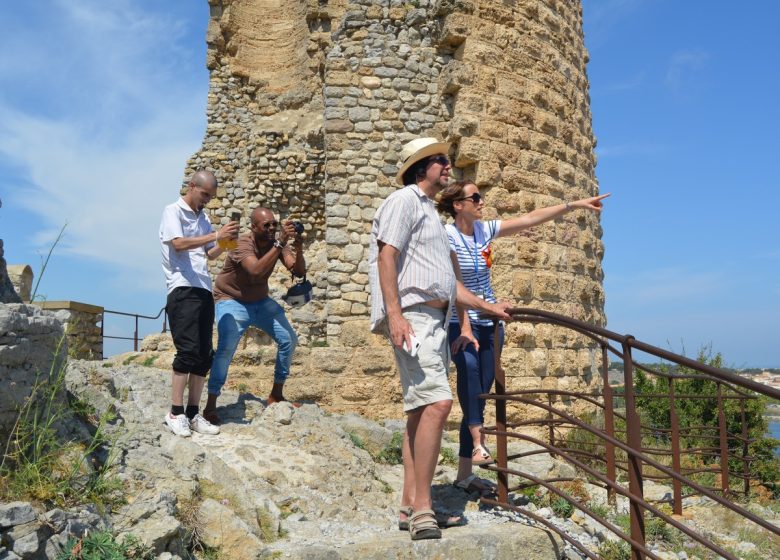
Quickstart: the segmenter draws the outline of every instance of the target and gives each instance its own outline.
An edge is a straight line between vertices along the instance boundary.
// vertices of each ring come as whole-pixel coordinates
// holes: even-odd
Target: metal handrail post
[[[508,504],[508,495],[509,489],[507,469],[508,465],[506,404],[506,399],[496,399],[496,426],[498,431],[497,440],[497,461],[499,469],[497,473],[498,501]],[[506,395],[505,373],[501,365],[501,356],[503,345],[499,343],[500,339],[500,322],[494,319],[494,337],[495,349],[494,354],[495,388],[496,395]]]
[[[641,445],[641,424],[636,406],[633,383],[633,362],[631,352],[631,344],[633,337],[627,336],[623,343],[624,369],[624,397],[626,410],[627,438],[627,444],[631,450],[628,454],[628,464],[630,503],[630,515],[631,537],[643,546],[645,545],[645,534],[644,513],[641,505],[637,499],[643,500],[643,489],[642,462],[638,454],[642,452]],[[644,554],[640,549],[632,545],[632,560],[643,560]]]
[[[552,411],[552,393],[547,393],[548,408],[549,407],[547,415],[548,425],[548,440],[551,446],[555,447],[555,442],[554,421],[553,423],[554,417]]]
[[[674,377],[668,378],[671,433],[672,457],[673,469],[676,474],[681,474],[681,457],[680,455],[681,449],[679,427],[679,421],[676,406]],[[673,477],[673,512],[677,515],[682,515],[682,483],[677,479]]]
[[[607,435],[611,438],[615,438],[613,389],[609,383],[608,366],[608,351],[607,346],[605,343],[602,347],[603,392],[604,404],[604,429]],[[615,447],[611,442],[607,441],[605,445],[606,463],[606,474],[610,482],[616,483],[617,479],[616,474],[616,452]],[[607,491],[608,493],[608,503],[612,505],[616,505],[616,493],[613,487],[609,487]]]
[[[748,499],[750,494],[750,468],[749,449],[748,430],[745,406],[745,398],[740,399],[741,411],[741,423],[743,443],[742,456],[744,491],[746,500]]]
[[[722,383],[717,381],[717,398],[718,416],[719,432],[721,479],[721,488],[725,496],[728,496],[729,492],[728,439],[727,428],[724,406],[722,395]]]

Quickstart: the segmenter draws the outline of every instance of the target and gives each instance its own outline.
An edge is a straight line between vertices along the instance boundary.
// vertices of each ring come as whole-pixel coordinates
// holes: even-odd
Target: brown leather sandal
[[[441,530],[437,523],[434,511],[430,509],[426,509],[414,513],[409,519],[409,529],[412,540],[437,539],[441,539]]]

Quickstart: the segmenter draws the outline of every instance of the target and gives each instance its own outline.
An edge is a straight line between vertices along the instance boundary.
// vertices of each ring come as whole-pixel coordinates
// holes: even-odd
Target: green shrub
[[[598,551],[598,555],[601,560],[631,560],[631,547],[625,541],[605,541],[600,544]]]
[[[572,515],[574,511],[574,507],[569,501],[561,497],[557,497],[551,501],[550,506],[554,513],[559,517],[568,518]]]
[[[670,543],[675,543],[677,539],[675,532],[671,526],[667,522],[660,518],[652,516],[645,520],[645,528],[647,539],[660,540]]]
[[[102,531],[89,534],[80,539],[71,538],[67,543],[63,552],[58,556],[56,560],[153,560],[156,556],[150,548],[141,544],[139,540],[132,535],[128,535],[122,543],[117,542],[114,536],[109,531]]]
[[[440,455],[439,464],[441,465],[458,466],[459,460],[455,453],[451,449],[443,446],[440,450]]]
[[[755,399],[744,401],[745,415],[749,437],[751,441],[747,454],[755,458],[750,465],[751,473],[760,483],[772,489],[776,495],[780,495],[780,460],[773,454],[780,441],[766,436],[768,424],[764,414],[767,402],[765,397],[759,396]],[[678,398],[675,402],[680,429],[696,426],[718,427],[717,384],[701,378],[675,380],[675,394],[680,395],[694,395],[707,398]],[[643,423],[659,429],[669,429],[671,425],[669,401],[663,398],[642,397],[643,394],[667,394],[669,390],[668,379],[656,376],[651,377],[637,369],[635,379],[637,409],[641,411]],[[723,403],[726,419],[726,429],[729,434],[742,435],[742,405],[738,399],[724,399]],[[729,439],[730,471],[742,473],[742,442],[736,439]],[[712,446],[712,440],[703,437],[698,429],[694,434],[680,439],[682,449]],[[697,361],[718,368],[723,368],[723,359],[720,353],[713,354],[711,348],[703,348],[698,352]],[[700,372],[685,366],[674,366],[674,372],[681,375],[695,375]],[[708,485],[714,482],[711,474],[709,480],[695,478],[697,482]],[[659,370],[668,371],[673,368],[664,365]],[[710,436],[717,432],[711,430],[704,434]],[[731,392],[725,387],[723,393],[728,396]],[[668,440],[668,435],[661,435],[664,441]]]
[[[47,378],[37,374],[30,395],[21,408],[6,445],[0,466],[0,501],[23,499],[67,506],[82,503],[94,503],[99,506],[110,506],[122,500],[121,483],[113,475],[111,468],[114,459],[106,430],[108,423],[115,418],[112,410],[97,416],[91,404],[78,400],[74,401],[76,410],[71,410],[61,397],[64,393],[65,362],[55,359]],[[64,440],[58,432],[62,425],[72,418],[74,414],[86,416],[91,423],[92,436],[88,441]],[[60,356],[61,340],[54,356]],[[109,451],[106,460],[106,447]]]
[[[379,452],[375,458],[376,462],[387,464],[402,464],[402,456],[403,434],[400,432],[394,432],[391,441]]]
[[[365,445],[361,438],[356,434],[351,432],[350,432],[348,434],[354,446],[358,448],[359,449],[365,450]]]

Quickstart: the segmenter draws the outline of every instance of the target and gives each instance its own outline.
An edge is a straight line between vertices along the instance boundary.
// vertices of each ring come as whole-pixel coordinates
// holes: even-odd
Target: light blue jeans
[[[229,366],[235,351],[243,333],[251,325],[257,327],[272,337],[278,346],[274,372],[274,383],[283,384],[288,377],[294,350],[298,342],[297,336],[286,317],[283,308],[269,296],[257,302],[244,303],[234,300],[223,300],[216,303],[216,314],[218,333],[218,344],[208,381],[208,395],[219,395],[226,379]]]

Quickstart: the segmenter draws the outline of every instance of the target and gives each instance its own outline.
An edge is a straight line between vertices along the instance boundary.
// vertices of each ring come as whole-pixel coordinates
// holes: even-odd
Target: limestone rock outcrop
[[[67,354],[67,343],[64,339],[62,326],[52,314],[41,310],[34,305],[19,304],[0,304],[0,441],[5,442],[16,419],[18,410],[26,401],[36,383],[42,384],[46,382],[52,372],[56,374],[59,365]],[[59,397],[64,400],[64,391]]]

